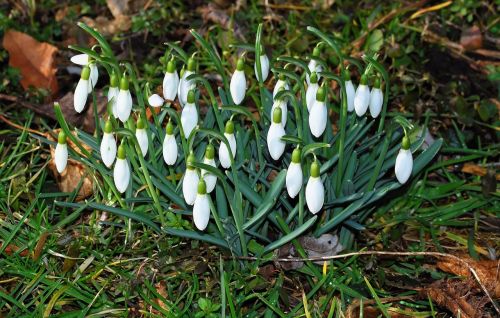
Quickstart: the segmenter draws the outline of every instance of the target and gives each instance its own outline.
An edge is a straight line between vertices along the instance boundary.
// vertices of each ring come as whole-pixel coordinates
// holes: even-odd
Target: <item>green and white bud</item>
[[[306,203],[310,212],[315,214],[321,210],[323,206],[324,202],[325,189],[320,177],[320,166],[316,159],[311,165],[310,176],[308,182],[306,186]]]
[[[299,193],[302,186],[303,180],[303,174],[301,164],[301,151],[299,148],[295,148],[292,154],[292,159],[286,174],[286,185],[287,191],[290,197],[291,198],[295,198],[298,193]]]
[[[409,137],[405,136],[402,141],[402,145],[400,150],[397,156],[395,166],[395,172],[397,179],[400,184],[405,184],[408,180],[411,175],[413,167],[413,159],[410,147],[410,142]]]
[[[146,128],[147,127],[146,122],[142,117],[139,117],[136,127],[136,132],[135,134],[142,153],[143,157],[145,157],[148,151],[148,138]]]
[[[114,183],[117,189],[120,193],[124,193],[128,187],[130,183],[130,178],[131,174],[129,164],[126,158],[126,152],[124,146],[120,145],[117,152],[117,157],[113,173],[113,177]]]
[[[282,124],[282,111],[280,107],[274,109],[272,121],[271,125],[268,132],[267,139],[267,143],[269,152],[274,161],[280,158],[284,151],[286,143],[280,139],[285,135],[285,131]]]
[[[174,165],[177,159],[178,153],[178,147],[174,134],[174,127],[171,121],[169,120],[168,124],[167,122],[166,133],[165,138],[163,144],[163,157],[166,164],[171,166]]]
[[[194,168],[193,164],[196,160],[193,153],[190,153],[186,161],[186,169],[182,185],[183,195],[185,200],[188,205],[194,205],[197,194],[197,187],[199,182],[199,178],[195,168]]]
[[[76,112],[80,113],[84,110],[89,92],[88,88],[90,75],[90,67],[86,66],[82,68],[81,77],[75,89],[74,96],[74,107]]]
[[[365,114],[368,108],[370,100],[370,89],[367,84],[367,80],[366,75],[362,75],[361,77],[360,84],[357,89],[355,94],[354,101],[354,107],[357,115],[360,116],[366,115]]]
[[[316,96],[316,100],[311,108],[309,116],[309,125],[312,135],[318,138],[324,133],[326,127],[327,119],[328,113],[327,115],[326,98],[326,90],[323,86],[318,89]]]
[[[207,196],[207,192],[206,185],[204,179],[200,179],[197,188],[197,193],[193,208],[193,220],[197,229],[201,231],[205,230],[208,224],[210,216],[210,212],[209,201]]]
[[[189,91],[186,104],[185,104],[181,114],[181,119],[182,127],[184,131],[184,135],[186,139],[187,139],[198,123],[198,112],[195,103],[195,92],[193,89]]]
[[[126,75],[123,75],[120,81],[120,90],[118,94],[117,101],[117,113],[119,120],[123,122],[123,123],[127,121],[130,115],[132,108],[132,99],[131,94],[129,90],[129,81]]]
[[[113,130],[111,122],[108,120],[105,124],[104,130],[103,137],[101,141],[100,149],[101,159],[105,166],[109,168],[112,166],[115,160],[117,152],[116,140],[113,134]]]
[[[229,143],[233,158],[236,154],[236,141],[234,133],[234,124],[232,120],[230,120],[226,123],[224,135]],[[219,149],[219,160],[223,168],[226,169],[230,168],[231,164],[231,157],[228,149],[225,143],[221,142]]]
[[[238,60],[236,69],[231,78],[230,84],[230,88],[231,96],[235,104],[238,105],[242,102],[245,96],[246,92],[246,80],[244,70],[244,58],[240,57]]]
[[[65,133],[61,130],[58,136],[58,142],[55,149],[54,161],[58,172],[61,173],[65,170],[66,166],[67,166],[68,156],[67,137]]]

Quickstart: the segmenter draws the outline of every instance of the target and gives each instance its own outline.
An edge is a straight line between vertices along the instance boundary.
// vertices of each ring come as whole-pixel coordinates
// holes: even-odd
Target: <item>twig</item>
[[[35,134],[46,137],[45,136],[47,135],[41,132],[30,128],[29,128],[19,125],[11,121],[2,115],[0,113],[0,120],[1,120],[10,126],[11,126],[20,130],[25,130],[34,134]]]

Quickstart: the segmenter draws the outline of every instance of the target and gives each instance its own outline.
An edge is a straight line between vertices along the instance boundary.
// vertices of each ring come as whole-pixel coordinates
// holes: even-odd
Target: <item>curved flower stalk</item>
[[[272,122],[268,132],[267,139],[267,143],[269,152],[271,156],[274,160],[278,160],[283,153],[286,145],[281,139],[285,134],[284,128],[282,124],[282,111],[280,107],[276,107],[273,112]]]
[[[179,85],[179,76],[175,67],[175,63],[173,57],[167,64],[167,68],[166,72],[164,76],[162,87],[163,91],[163,98],[168,101],[172,102],[176,97]]]
[[[191,152],[188,157],[186,161],[186,169],[185,174],[183,180],[182,187],[183,195],[185,200],[188,205],[194,205],[197,194],[196,190],[200,179],[193,165],[195,161],[195,155]]]
[[[327,121],[327,117],[326,96],[326,91],[323,85],[318,90],[316,96],[316,100],[311,108],[309,119],[309,124],[310,130],[313,135],[318,138],[322,135],[325,130]]]
[[[112,113],[115,118],[118,118],[117,105],[117,99],[119,92],[118,83],[119,85],[119,79],[117,75],[113,72],[110,78],[110,87],[108,91],[107,97],[108,103],[111,102],[111,107]]]
[[[178,152],[178,148],[176,140],[174,134],[174,127],[171,121],[172,120],[169,120],[166,127],[166,133],[165,138],[163,142],[163,156],[164,160],[167,165],[174,165],[177,160]]]
[[[243,56],[238,59],[236,69],[231,78],[230,84],[230,88],[231,96],[235,104],[239,106],[245,97],[247,85],[244,71],[245,61]]]
[[[206,184],[206,191],[207,193],[211,193],[215,187],[217,181],[217,177],[209,172],[203,169],[202,168],[201,173],[201,174]],[[216,165],[214,157],[215,155],[215,150],[213,145],[212,144],[208,144],[206,149],[204,158],[203,163],[211,166],[215,168],[216,168]]]
[[[197,194],[194,202],[193,211],[193,220],[195,225],[198,230],[203,231],[205,230],[208,224],[210,216],[210,212],[209,201],[207,195],[207,187],[205,182],[203,178],[199,180],[197,187]]]
[[[93,61],[90,57],[89,59],[89,63],[88,65],[90,69],[90,76],[88,86],[88,92],[90,93],[94,88],[98,80],[99,74],[97,66],[95,61]]]
[[[277,108],[281,109],[281,123],[284,129],[285,125],[286,126],[288,110],[288,103],[286,99],[282,97],[283,98],[278,98],[274,100],[271,110],[270,116],[272,120],[274,117],[274,113]]]
[[[320,48],[323,43],[324,42],[321,42],[317,44],[313,50],[313,53],[310,60],[308,64],[309,73],[313,72],[317,73],[318,78],[318,82],[320,78],[319,73],[322,72],[323,68],[321,64],[318,61],[321,52]],[[310,76],[306,71],[306,81],[309,86],[310,83]]]
[[[197,109],[195,103],[195,93],[193,89],[188,92],[187,102],[182,110],[181,118],[182,128],[183,129],[185,138],[187,139],[191,133],[198,123],[198,114]]]
[[[266,54],[265,53],[264,49],[261,45],[260,59],[260,63],[262,76],[263,77],[262,81],[266,80],[269,74],[270,63],[268,58]],[[255,61],[254,66],[254,67],[256,78],[259,82],[259,77],[257,68],[257,64]]]
[[[369,107],[370,113],[373,118],[377,118],[379,115],[381,111],[383,103],[383,93],[381,89],[380,79],[377,77],[374,84],[374,88],[371,90],[370,97]]]
[[[187,69],[182,73],[181,78],[179,82],[178,89],[178,95],[179,101],[182,107],[187,103],[187,99],[189,91],[194,88],[194,81],[192,80],[187,80],[187,79],[190,75],[194,74],[196,67],[196,62],[194,59],[194,54],[188,59]]]
[[[117,152],[116,140],[113,135],[113,129],[110,119],[105,124],[103,136],[101,141],[100,150],[101,158],[106,167],[110,168],[113,164],[115,160]]]
[[[142,153],[143,157],[145,157],[148,151],[148,138],[146,128],[146,124],[145,120],[141,117],[139,117],[137,123],[136,130],[135,134]]]
[[[130,176],[131,174],[128,160],[126,158],[126,152],[123,144],[118,147],[116,162],[113,173],[113,177],[114,183],[117,189],[120,193],[124,193],[128,187],[130,183]]]
[[[285,75],[281,74],[280,74],[276,83],[273,89],[273,99],[279,91],[283,89],[285,90],[289,90],[290,88],[288,83],[287,83]]]
[[[161,107],[164,103],[164,101],[162,97],[157,94],[152,94],[148,99],[148,104],[153,107],[158,108],[156,107]]]
[[[117,113],[118,117],[122,122],[126,122],[130,116],[131,111],[132,107],[132,98],[129,89],[129,81],[126,75],[124,74],[121,79],[120,84],[120,90],[118,94],[117,101]]]
[[[365,114],[368,108],[370,100],[370,89],[367,84],[367,79],[366,75],[362,75],[360,80],[360,84],[356,90],[355,96],[354,99],[354,107],[357,115],[360,116],[366,115]]]
[[[54,161],[58,172],[61,173],[66,169],[68,159],[68,155],[67,138],[66,134],[61,130],[58,135],[58,141],[55,150]]]
[[[292,153],[292,159],[286,174],[286,185],[287,191],[290,197],[291,198],[295,198],[300,191],[302,186],[303,180],[303,175],[302,168],[300,163],[301,159],[301,150],[297,147]]]
[[[316,95],[319,88],[318,81],[318,77],[316,72],[312,72],[310,78],[310,83],[307,88],[306,95],[306,103],[308,111],[310,112],[312,107],[316,100]]]
[[[230,146],[233,160],[236,153],[236,141],[234,133],[234,124],[231,119],[226,122],[224,135],[228,141]],[[225,143],[221,142],[219,149],[219,160],[223,168],[226,169],[230,168],[231,164],[231,159],[229,151]]]
[[[321,210],[323,206],[324,202],[325,189],[320,177],[320,165],[316,159],[311,165],[310,172],[310,176],[308,182],[306,186],[306,201],[308,208],[311,213],[315,214]]]
[[[344,78],[346,91],[347,97],[347,111],[352,113],[355,109],[354,104],[354,102],[356,91],[355,87],[351,79],[350,74],[348,70],[346,70],[344,74],[345,74]]]
[[[397,179],[400,184],[405,184],[408,180],[411,175],[413,167],[413,159],[412,154],[410,148],[410,141],[406,134],[403,138],[401,148],[397,156],[395,166],[395,172]]]
[[[88,66],[84,66],[81,72],[81,77],[75,89],[74,96],[74,107],[76,112],[81,113],[85,107],[89,91],[88,89],[88,85],[90,74],[90,69]]]

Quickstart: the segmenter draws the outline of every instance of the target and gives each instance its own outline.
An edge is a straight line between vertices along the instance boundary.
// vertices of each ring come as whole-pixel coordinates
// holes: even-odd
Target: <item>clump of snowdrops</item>
[[[257,30],[255,45],[234,45],[234,64],[223,58],[205,38],[192,29],[198,50],[190,55],[174,43],[166,43],[166,51],[157,82],[146,83],[141,81],[130,63],[118,61],[105,39],[93,29],[79,25],[99,42],[93,49],[70,47],[80,53],[71,59],[82,66],[81,77],[75,89],[74,100],[75,112],[81,112],[87,107],[95,107],[94,88],[98,81],[107,81],[108,112],[103,118],[95,118],[97,129],[93,135],[69,128],[56,102],[55,111],[62,129],[56,146],[55,159],[57,170],[63,173],[69,156],[85,164],[97,179],[95,198],[84,203],[57,202],[61,205],[107,211],[167,234],[202,240],[226,248],[236,255],[263,255],[304,234],[338,233],[342,246],[350,248],[355,232],[361,230],[380,199],[411,180],[434,157],[441,145],[440,139],[420,154],[423,137],[413,137],[414,126],[402,116],[387,116],[389,76],[374,54],[366,54],[361,61],[347,57],[332,37],[312,27],[307,28],[319,41],[304,58],[268,56],[261,40],[262,26]],[[339,65],[329,65],[322,57],[327,53],[336,54]],[[220,81],[210,83],[206,74],[217,73]],[[67,147],[68,137],[80,148],[78,152]],[[99,69],[107,74],[103,80]]]

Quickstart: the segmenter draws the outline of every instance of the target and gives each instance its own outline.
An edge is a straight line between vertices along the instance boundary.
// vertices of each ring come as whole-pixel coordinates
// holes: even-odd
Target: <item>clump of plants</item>
[[[234,45],[237,61],[234,65],[216,50],[210,40],[191,30],[199,50],[190,54],[174,43],[166,43],[166,53],[162,58],[164,75],[157,83],[143,83],[131,63],[118,61],[106,40],[92,28],[79,25],[99,42],[93,49],[71,46],[80,53],[71,60],[83,67],[74,95],[75,111],[80,112],[91,106],[97,115],[94,91],[100,72],[105,71],[109,78],[107,114],[102,118],[95,118],[97,128],[93,136],[68,126],[57,103],[55,110],[61,129],[55,151],[55,162],[59,172],[64,173],[68,156],[86,165],[96,178],[94,198],[83,203],[57,202],[63,206],[106,211],[150,227],[160,233],[205,241],[228,250],[236,256],[256,255],[263,256],[302,235],[321,235],[327,233],[338,233],[342,247],[351,248],[355,231],[362,230],[367,219],[382,199],[417,175],[436,154],[442,143],[440,139],[421,152],[424,136],[415,137],[413,125],[401,116],[388,116],[389,77],[376,55],[367,52],[361,61],[344,55],[342,49],[332,37],[313,27],[306,28],[319,41],[304,59],[288,56],[268,57],[261,41],[262,25],[257,29],[255,45]],[[336,54],[339,63],[331,66],[324,58],[325,53]],[[71,149],[66,145],[69,138],[79,149]],[[154,93],[161,84],[161,94]]]

